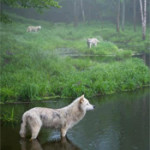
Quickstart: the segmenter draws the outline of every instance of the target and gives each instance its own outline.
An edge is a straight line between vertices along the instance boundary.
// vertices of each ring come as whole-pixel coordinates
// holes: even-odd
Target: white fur
[[[61,137],[65,137],[68,130],[69,129],[71,128],[81,120],[85,115],[87,110],[93,110],[94,108],[94,106],[90,104],[88,100],[82,94],[82,96],[73,101],[71,104],[65,107],[58,109],[54,109],[38,107],[33,108],[27,111],[23,114],[22,121],[23,121],[21,125],[20,134],[21,137],[25,137],[26,131],[26,125],[28,124],[31,130],[32,135],[31,139],[36,139],[40,130],[42,126],[44,127],[48,127],[58,129],[61,131]]]
[[[87,39],[87,44],[89,48],[91,48],[93,44],[96,48],[98,42],[101,42],[96,38],[91,38]]]
[[[27,31],[28,32],[33,32],[31,31],[36,32],[41,29],[41,26],[28,26]]]

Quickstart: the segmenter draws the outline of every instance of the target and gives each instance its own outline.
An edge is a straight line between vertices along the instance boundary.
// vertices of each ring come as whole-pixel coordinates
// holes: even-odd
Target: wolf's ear
[[[83,103],[84,101],[84,96],[83,94],[80,98],[80,103]]]

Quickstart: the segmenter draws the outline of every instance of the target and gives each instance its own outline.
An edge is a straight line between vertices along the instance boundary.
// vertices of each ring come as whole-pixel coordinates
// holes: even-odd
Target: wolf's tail
[[[26,133],[26,131],[27,119],[25,113],[22,118],[21,128],[19,133],[22,138],[24,138]]]

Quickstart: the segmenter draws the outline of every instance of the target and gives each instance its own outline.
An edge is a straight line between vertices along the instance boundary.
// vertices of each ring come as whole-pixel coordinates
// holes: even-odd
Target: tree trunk
[[[118,2],[117,10],[116,21],[116,28],[117,32],[120,32],[120,0]]]
[[[134,32],[136,32],[136,4],[137,0],[134,0],[133,3],[133,20],[134,28]]]
[[[124,31],[125,18],[125,0],[123,0],[122,3],[122,30]]]
[[[91,19],[91,5],[88,5],[88,23],[90,23]]]
[[[144,6],[143,8],[142,0],[139,0],[140,4],[141,17],[142,25],[142,39],[145,40],[146,36],[146,0],[144,0]]]
[[[74,26],[76,27],[78,25],[78,21],[77,10],[77,0],[74,0]]]
[[[143,23],[143,40],[145,40],[146,36],[146,0],[144,0],[144,16],[143,20],[144,18]]]
[[[83,22],[85,22],[85,14],[83,4],[83,0],[80,0],[81,11],[82,15]]]

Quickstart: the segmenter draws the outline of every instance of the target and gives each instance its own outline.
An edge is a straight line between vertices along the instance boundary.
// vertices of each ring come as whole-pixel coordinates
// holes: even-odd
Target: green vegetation
[[[17,118],[15,118],[14,112],[14,108],[10,109],[12,110],[8,110],[0,114],[0,120],[3,125],[4,122],[4,124],[8,123],[12,123],[12,125],[18,122]]]
[[[120,33],[118,33],[114,30],[113,29],[113,28],[108,29],[104,28],[100,33],[103,37],[104,39],[115,43],[119,48],[128,49],[129,49],[135,52],[136,53],[150,53],[149,47],[150,43],[149,38],[150,40],[150,35],[148,34],[147,35],[146,40],[141,40],[141,27],[139,26],[137,27],[137,31],[135,32],[133,31],[133,27],[129,25],[127,26],[129,27],[126,27],[125,31],[120,31]],[[147,34],[148,32],[149,34],[150,30],[148,27],[147,29]]]
[[[72,24],[54,24],[46,22],[24,19],[24,18],[12,15],[17,21],[10,24],[0,24],[0,29],[2,37],[1,54],[1,79],[1,85],[0,94],[2,103],[11,100],[18,100],[22,101],[39,100],[45,97],[55,96],[66,97],[75,97],[84,94],[88,96],[92,96],[101,94],[111,94],[116,92],[132,90],[150,84],[150,71],[143,61],[137,58],[133,59],[132,58],[126,59],[123,57],[129,57],[134,53],[139,52],[139,49],[130,50],[122,49],[112,42],[113,36],[109,36],[116,32],[110,27],[101,27],[101,23],[94,23],[90,25],[82,24],[75,28]],[[68,56],[68,53],[74,54],[95,55],[110,55],[123,58],[121,61],[102,62],[89,59],[79,58],[74,59]],[[101,42],[95,47],[88,49],[86,43],[86,39],[89,37],[97,37]],[[42,29],[38,32],[32,32],[30,33],[26,32],[27,25],[41,25]],[[118,40],[123,38],[127,39],[126,34],[120,33],[119,36],[115,36]],[[140,52],[146,49],[145,41],[137,41],[138,44],[144,45]],[[129,32],[133,38],[135,35]],[[120,35],[124,34],[124,36]],[[110,39],[110,41],[106,40]]]
[[[21,7],[24,8],[35,8],[39,9],[53,7],[59,7],[57,8],[61,7],[58,5],[58,1],[50,0],[45,0],[41,1],[35,0],[26,1],[22,0],[12,0],[14,1],[10,0],[5,1],[7,0],[1,0],[1,3],[8,6],[12,7],[21,8]]]

